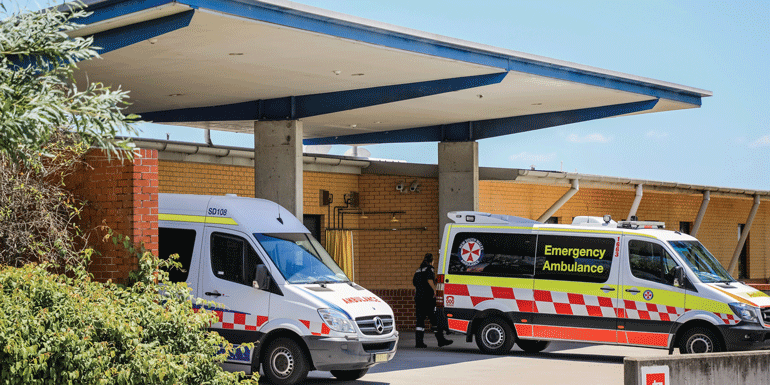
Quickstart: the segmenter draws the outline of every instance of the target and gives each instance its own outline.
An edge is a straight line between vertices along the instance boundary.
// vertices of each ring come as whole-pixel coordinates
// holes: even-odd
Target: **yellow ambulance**
[[[516,344],[526,352],[539,352],[546,348],[550,341],[573,341],[604,344],[617,344],[669,349],[679,348],[682,353],[695,353],[770,348],[770,296],[735,280],[696,238],[679,232],[665,230],[663,222],[615,221],[608,217],[577,217],[571,225],[544,224],[524,218],[476,212],[451,212],[447,215],[454,223],[447,224],[443,233],[438,271],[438,296],[448,328],[465,334],[469,343],[474,339],[483,353],[504,354]]]

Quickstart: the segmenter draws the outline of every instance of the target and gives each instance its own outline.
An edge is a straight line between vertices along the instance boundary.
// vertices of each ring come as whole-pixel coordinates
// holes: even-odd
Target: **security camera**
[[[419,193],[420,191],[419,187],[420,187],[419,181],[415,180],[416,181],[413,181],[409,188],[410,192]]]
[[[399,192],[404,192],[404,184],[403,182],[399,182],[396,186],[396,190]]]

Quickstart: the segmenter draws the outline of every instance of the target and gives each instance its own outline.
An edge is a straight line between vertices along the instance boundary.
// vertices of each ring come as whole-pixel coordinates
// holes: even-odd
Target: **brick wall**
[[[439,250],[438,217],[438,181],[434,178],[407,178],[394,176],[365,174],[360,176],[361,196],[361,208],[366,212],[405,211],[405,214],[395,215],[399,222],[391,222],[392,216],[387,214],[368,215],[368,219],[361,221],[360,227],[372,230],[359,232],[357,271],[357,281],[369,289],[413,289],[411,279],[426,253],[431,252],[437,259]],[[400,181],[409,186],[413,180],[419,180],[421,192],[417,193],[400,193],[394,188]],[[410,230],[387,230],[392,228]]]
[[[235,194],[239,196],[254,197],[254,169],[250,167],[205,164],[201,163],[167,161],[160,160],[158,172],[160,193],[172,193],[206,195],[216,195]]]
[[[115,245],[111,242],[103,242],[104,231],[95,230],[98,226],[105,225],[120,234],[128,236],[137,244],[142,244],[150,251],[157,253],[158,245],[157,217],[158,211],[158,167],[157,150],[139,150],[137,155],[133,160],[117,161],[114,155],[110,158],[103,151],[95,150],[88,153],[85,158],[86,165],[82,167],[67,180],[67,184],[78,197],[88,202],[81,216],[81,225],[83,229],[90,230],[89,241],[98,254],[94,255],[89,269],[97,280],[102,281],[112,280],[116,282],[125,282],[129,272],[138,268],[137,259],[126,252],[122,245]]]
[[[512,181],[480,181],[480,211],[519,216],[536,219],[567,191],[569,187],[536,184]],[[753,199],[725,197],[712,194],[707,211],[697,237],[724,266],[728,266],[738,240],[738,225],[745,223],[753,203]],[[573,217],[581,215],[601,216],[609,213],[615,220],[626,219],[634,199],[636,191],[581,187],[579,191],[561,208],[553,215],[559,218],[559,223],[571,223]],[[679,222],[694,222],[702,201],[702,194],[680,194],[649,191],[643,191],[643,196],[636,215],[642,220],[664,221],[669,230],[679,230]],[[768,219],[770,215],[770,202],[763,201],[751,228],[749,242],[749,279],[763,281],[770,277],[770,267],[767,262],[768,252],[770,248],[770,231]]]

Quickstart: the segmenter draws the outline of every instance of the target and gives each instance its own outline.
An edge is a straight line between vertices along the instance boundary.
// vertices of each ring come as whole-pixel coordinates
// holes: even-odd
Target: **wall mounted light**
[[[409,189],[409,191],[415,193],[419,193],[420,191],[420,184],[418,180],[414,180],[410,186]]]
[[[391,222],[398,222],[398,218],[397,220],[395,213],[393,213],[392,216]]]

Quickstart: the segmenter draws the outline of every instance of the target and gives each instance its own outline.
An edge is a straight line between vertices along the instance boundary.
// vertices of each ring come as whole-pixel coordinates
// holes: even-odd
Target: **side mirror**
[[[673,285],[676,287],[684,287],[685,283],[685,276],[683,267],[679,266],[675,266],[673,270],[674,280]]]
[[[256,289],[269,290],[270,279],[268,271],[267,266],[263,264],[259,264],[256,268],[256,278],[253,282],[252,286]]]

